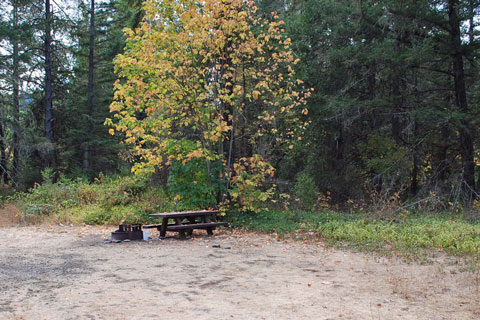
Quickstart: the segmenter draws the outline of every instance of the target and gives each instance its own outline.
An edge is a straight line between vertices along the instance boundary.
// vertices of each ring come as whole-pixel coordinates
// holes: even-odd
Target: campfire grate
[[[112,233],[112,240],[121,240],[119,241],[128,240],[142,240],[143,238],[142,224],[123,224],[119,225],[119,229],[113,232]]]

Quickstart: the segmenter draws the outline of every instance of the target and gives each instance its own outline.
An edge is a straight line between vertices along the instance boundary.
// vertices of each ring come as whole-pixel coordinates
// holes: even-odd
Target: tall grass
[[[241,227],[251,230],[303,237],[307,235],[320,238],[332,244],[356,246],[367,249],[393,251],[410,254],[415,254],[423,250],[440,250],[455,254],[466,254],[480,258],[480,226],[477,213],[466,216],[452,213],[436,214],[419,213],[406,215],[392,220],[383,220],[377,215],[340,213],[326,210],[318,212],[295,210],[273,210],[256,213],[228,213],[227,218],[233,227]],[[28,222],[48,221],[66,223],[111,224],[149,222],[149,213],[173,211],[174,203],[163,188],[151,184],[149,180],[133,176],[105,177],[101,176],[92,182],[81,179],[72,180],[64,178],[53,184],[47,176],[44,183],[24,193],[17,193],[13,198],[18,204],[23,213],[23,221]]]
[[[23,218],[25,222],[36,222],[48,220],[56,222],[67,223],[108,224],[131,223],[148,221],[148,214],[160,211],[167,211],[172,209],[173,205],[166,195],[163,189],[151,185],[148,180],[132,176],[122,177],[105,177],[101,176],[93,182],[89,182],[83,179],[72,180],[64,178],[55,183],[46,181],[24,193],[17,193],[14,198],[23,212]]]
[[[255,215],[234,215],[229,217],[232,226],[241,226],[250,230],[266,232],[276,232],[283,235],[296,233],[301,234],[313,234],[328,242],[377,250],[393,250],[401,253],[414,254],[423,249],[434,250],[440,250],[455,254],[465,254],[480,257],[480,223],[469,221],[462,216],[450,214],[417,214],[393,221],[384,221],[368,215],[351,214],[326,211],[322,212],[290,211],[266,211]]]

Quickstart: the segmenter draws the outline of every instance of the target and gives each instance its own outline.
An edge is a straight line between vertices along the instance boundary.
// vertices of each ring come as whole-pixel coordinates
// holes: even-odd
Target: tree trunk
[[[469,28],[468,32],[469,38],[469,44],[473,44],[474,38],[474,27],[475,7],[475,0],[470,0],[469,3],[469,16],[470,14],[469,21]]]
[[[5,138],[3,127],[2,123],[0,121],[0,179],[2,184],[7,184],[8,182],[7,161],[7,156]]]
[[[51,62],[52,50],[51,45],[52,41],[51,34],[51,24],[52,14],[50,10],[50,0],[45,0],[45,39],[44,44],[45,66],[45,95],[44,99],[45,115],[45,136],[49,144],[45,161],[45,167],[49,167],[53,168],[56,167],[53,129],[53,104],[52,102],[53,98],[52,75],[52,60]]]
[[[402,115],[404,111],[404,97],[406,84],[405,83],[405,67],[396,62],[393,70],[394,74],[393,79],[393,86],[392,90],[393,96],[393,110],[391,130],[392,130],[392,135],[397,145],[400,145],[402,142],[402,133],[403,129],[402,120]],[[402,45],[398,39],[395,44],[395,51],[397,55],[401,55]]]
[[[475,46],[474,42],[475,38],[475,27],[476,10],[479,5],[478,0],[469,0],[469,28],[468,32],[469,38],[469,45],[473,45]],[[478,79],[478,69],[476,59],[471,59],[470,62],[471,62],[469,71],[469,73],[473,75],[471,80],[468,85],[469,86],[474,87]],[[480,175],[478,175],[476,183],[476,192],[478,193],[480,190]]]
[[[446,181],[449,165],[447,160],[448,146],[448,142],[450,138],[449,133],[449,128],[447,124],[443,124],[441,128],[441,138],[439,146],[438,155],[438,178],[440,182],[444,185]]]
[[[94,65],[95,43],[95,4],[94,0],[91,0],[90,17],[90,24],[89,29],[90,33],[89,44],[89,52],[88,75],[88,98],[87,102],[88,112],[88,135],[86,141],[84,145],[84,150],[83,169],[85,173],[89,168],[89,153],[91,145],[93,125],[93,119],[94,105],[93,107],[94,89],[93,87],[94,83]]]
[[[412,151],[413,153],[413,164],[411,172],[411,183],[410,190],[412,195],[415,196],[418,192],[418,168],[419,161],[418,156],[418,146],[416,142],[415,143]],[[414,138],[418,138],[418,121],[415,120],[417,119],[413,119],[414,123],[414,130],[413,134]]]
[[[346,187],[345,176],[346,162],[345,157],[346,159],[345,149],[347,145],[345,139],[348,139],[348,131],[347,133],[341,120],[334,120],[329,122],[326,131],[325,142],[329,155],[326,163],[332,181],[336,183],[327,182],[325,186],[328,188],[331,193],[333,203],[340,203],[348,198],[349,191]]]
[[[231,185],[231,181],[234,174],[233,165],[236,156],[235,151],[236,144],[235,141],[235,131],[236,127],[235,118],[235,106],[228,102],[224,101],[222,111],[224,120],[226,121],[228,126],[231,126],[231,129],[229,137],[223,141],[223,152],[227,151],[227,154],[224,153],[223,156],[226,161],[227,168],[226,173],[226,177],[225,192],[222,193],[222,201],[223,203],[228,195]],[[232,63],[231,59],[229,55],[227,55],[227,58],[222,59],[221,65],[231,65]],[[222,66],[219,78],[220,84],[226,88],[226,83],[224,83],[223,78],[224,71]],[[225,45],[224,52],[228,52],[228,50],[232,45],[231,41],[228,41]],[[229,95],[231,95],[233,91],[233,86],[230,85],[227,90]]]
[[[13,9],[13,26],[14,30],[13,39],[13,125],[12,148],[13,154],[12,171],[11,176],[14,183],[16,183],[18,175],[19,167],[19,136],[18,132],[19,126],[19,104],[20,86],[19,63],[20,63],[19,56],[18,31],[18,10],[17,1],[12,1]]]
[[[370,103],[377,98],[377,83],[376,79],[377,73],[377,66],[375,60],[367,66],[368,70],[367,79],[367,98]],[[382,124],[382,120],[374,110],[369,110],[370,122],[370,131],[374,132],[380,128]],[[381,192],[383,185],[383,178],[381,172],[372,172],[372,177],[371,179],[373,187],[377,193]],[[371,40],[367,39],[366,43],[370,44]]]
[[[461,49],[461,38],[460,19],[458,13],[459,0],[448,0],[448,11],[450,30],[450,37],[451,55],[453,66],[453,71],[455,98],[455,102],[458,109],[466,115],[469,111],[467,100],[463,57]],[[464,191],[468,199],[472,199],[475,188],[475,174],[474,153],[472,131],[470,123],[467,119],[461,121],[459,130],[461,150],[463,175],[464,187]]]

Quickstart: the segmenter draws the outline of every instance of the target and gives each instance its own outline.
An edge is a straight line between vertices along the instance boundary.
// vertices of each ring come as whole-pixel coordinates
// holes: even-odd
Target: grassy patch
[[[74,180],[62,179],[56,183],[47,183],[33,188],[28,192],[16,194],[13,198],[23,212],[23,221],[28,222],[51,221],[65,223],[110,224],[148,222],[148,214],[156,212],[169,211],[173,209],[173,204],[163,189],[150,184],[148,180],[135,177],[102,177],[91,183],[81,179]]]
[[[240,226],[250,230],[266,232],[276,232],[282,235],[292,234],[302,231],[311,231],[329,243],[344,244],[360,247],[366,249],[396,251],[406,254],[417,254],[424,250],[439,250],[458,255],[472,255],[480,258],[480,224],[476,222],[470,222],[461,217],[446,214],[428,215],[417,214],[394,222],[388,221],[383,221],[367,215],[346,214],[331,212],[279,211],[268,211],[255,214],[238,214],[228,217],[233,226]]]
[[[233,227],[242,227],[247,229],[287,236],[303,237],[304,235],[319,237],[331,244],[355,246],[364,249],[392,252],[398,252],[405,255],[418,255],[428,250],[439,250],[458,255],[469,255],[476,259],[480,258],[480,225],[477,213],[463,216],[451,214],[431,214],[417,213],[390,221],[382,220],[375,216],[341,213],[329,211],[317,212],[294,210],[272,210],[253,214],[227,214],[227,219]],[[153,185],[149,181],[136,177],[101,177],[92,183],[81,179],[74,180],[62,179],[56,183],[47,182],[24,193],[18,193],[12,197],[22,211],[24,222],[48,221],[66,223],[111,224],[149,222],[149,213],[172,211],[174,204],[163,188]],[[179,205],[179,210],[192,209]]]

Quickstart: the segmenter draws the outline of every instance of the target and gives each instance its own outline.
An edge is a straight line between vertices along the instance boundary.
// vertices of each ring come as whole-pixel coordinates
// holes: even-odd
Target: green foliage
[[[194,158],[184,163],[177,161],[173,163],[169,169],[169,175],[167,185],[168,191],[171,197],[179,201],[178,210],[216,208],[218,192],[222,190],[223,186],[223,181],[219,178],[219,174],[223,171],[223,167],[219,161],[210,163],[210,169],[212,173],[209,174],[206,161],[204,159]]]
[[[384,249],[385,245],[390,245],[395,249],[401,251],[409,251],[414,252],[419,249],[440,249],[455,254],[469,254],[480,256],[480,225],[468,223],[464,221],[449,220],[441,217],[416,217],[399,223],[365,219],[357,219],[353,221],[341,222],[343,221],[328,221],[318,227],[319,234],[323,237],[336,241],[345,241],[370,248],[377,249]]]
[[[461,218],[450,215],[429,215],[420,213],[392,222],[380,220],[373,216],[330,212],[282,211],[264,211],[257,214],[240,214],[227,216],[233,226],[265,232],[275,232],[281,235],[292,234],[296,232],[298,236],[302,237],[309,232],[333,244],[345,244],[366,249],[382,251],[387,249],[400,254],[417,256],[425,250],[443,250],[452,254],[461,255],[465,254],[480,257],[480,222],[469,222]]]
[[[55,171],[51,168],[45,168],[42,172],[41,170],[42,182],[44,184],[52,184],[54,180],[55,176]]]
[[[113,66],[113,58],[123,50],[124,42],[121,29],[125,26],[127,13],[123,9],[128,10],[125,6],[115,7],[115,2],[109,3],[96,3],[95,18],[96,29],[94,45],[95,52],[93,77],[94,81],[92,109],[90,110],[88,104],[88,73],[90,44],[89,39],[90,33],[89,26],[90,10],[80,1],[78,9],[81,19],[74,28],[70,29],[70,35],[75,43],[73,50],[74,62],[72,66],[74,73],[70,78],[68,87],[69,93],[65,98],[64,107],[56,117],[56,125],[57,144],[61,146],[59,154],[61,171],[73,177],[79,176],[92,178],[102,172],[110,174],[118,173],[120,166],[125,165],[123,157],[119,157],[119,153],[125,149],[119,142],[117,138],[111,136],[103,123],[108,114],[109,105],[113,96],[113,84],[115,77]],[[85,168],[85,150],[88,150],[88,166]]]
[[[383,173],[394,166],[398,166],[399,161],[405,156],[406,152],[405,148],[398,146],[392,138],[376,133],[371,135],[365,143],[359,143],[358,147],[362,156],[362,158],[365,163],[366,168],[371,171],[377,173]]]
[[[478,1],[393,1],[307,0],[294,2],[284,15],[294,52],[302,60],[296,67],[297,72],[308,86],[314,87],[314,92],[308,104],[308,119],[312,121],[307,134],[302,140],[303,146],[296,154],[282,159],[282,178],[291,180],[299,172],[307,170],[322,192],[331,191],[335,202],[368,198],[370,190],[358,186],[367,182],[374,184],[377,192],[398,192],[401,198],[426,197],[432,191],[453,195],[452,181],[465,185],[466,171],[471,179],[479,167],[473,168],[473,157],[466,152],[478,143],[478,130],[468,127],[476,123],[478,98],[475,94],[479,79],[472,64],[452,62],[462,56],[465,61],[471,61],[477,52],[475,29],[478,22]],[[449,21],[455,11],[460,14],[459,26],[475,24],[470,35],[467,28],[453,29],[439,26],[449,26],[453,21]],[[467,92],[464,106],[460,107],[454,96],[460,97],[454,84],[464,81]],[[456,64],[465,67],[465,73],[474,72],[464,80],[457,79],[451,68]],[[457,30],[459,44],[456,48],[452,37]],[[473,188],[461,192],[468,195]],[[452,94],[439,93],[445,89]],[[428,173],[423,169],[429,165]],[[269,5],[277,2],[267,1]]]
[[[15,189],[7,185],[1,185],[0,183],[0,206],[5,202],[9,201],[14,195],[16,191]]]
[[[126,51],[115,58],[115,65],[119,78],[114,87],[114,100],[110,107],[112,115],[105,123],[111,127],[111,133],[120,137],[126,145],[131,145],[135,156],[132,173],[150,173],[173,165],[169,187],[186,201],[187,207],[223,206],[232,205],[241,210],[258,210],[257,201],[264,202],[272,193],[263,190],[266,179],[272,176],[274,170],[270,163],[278,150],[294,147],[293,140],[301,137],[307,123],[299,119],[308,113],[305,104],[310,92],[295,75],[293,66],[299,62],[290,50],[291,40],[285,35],[284,24],[274,12],[268,16],[255,15],[258,9],[254,1],[235,0],[223,2],[209,0],[199,3],[193,0],[151,0],[144,3],[145,18],[136,29],[125,29],[126,37]],[[220,173],[211,168],[217,162],[223,165]],[[216,182],[223,180],[223,185]]]
[[[151,185],[147,179],[139,177],[105,177],[101,175],[92,183],[80,178],[73,180],[62,176],[57,183],[45,183],[39,186],[35,187],[24,193],[19,193],[14,197],[22,210],[25,222],[33,222],[47,220],[51,220],[55,222],[72,223],[100,224],[107,223],[112,224],[142,222],[148,221],[148,214],[156,212],[170,211],[174,206],[162,189]]]
[[[319,192],[314,180],[306,172],[302,172],[297,175],[296,182],[294,188],[294,194],[296,198],[300,207],[309,210],[313,209],[318,200]]]
[[[193,0],[120,0],[97,2],[94,12],[81,0],[68,20],[60,9],[54,12],[52,31],[54,42],[53,56],[54,142],[45,138],[44,74],[45,60],[43,51],[44,8],[36,2],[7,0],[4,12],[0,13],[0,36],[3,52],[0,61],[0,161],[7,170],[9,187],[28,188],[43,182],[42,186],[26,198],[54,196],[52,202],[34,199],[26,206],[31,217],[69,213],[80,205],[92,216],[87,221],[120,220],[131,213],[121,211],[152,190],[148,183],[127,181],[109,194],[75,178],[80,177],[91,180],[101,172],[111,174],[131,170],[126,162],[137,163],[137,169],[155,172],[169,170],[168,194],[179,199],[179,209],[212,207],[216,204],[237,210],[258,211],[265,207],[265,200],[272,195],[265,181],[280,180],[279,186],[290,186],[297,179],[294,192],[303,208],[312,209],[317,193],[327,194],[335,204],[366,203],[385,217],[412,202],[419,209],[468,209],[480,189],[479,115],[480,87],[478,67],[480,2],[463,0],[442,1],[264,0],[197,1]],[[95,37],[93,105],[88,103],[89,63],[89,18],[94,13],[96,24]],[[57,154],[55,173],[41,170],[54,149]],[[103,124],[112,100],[112,123],[113,137]],[[55,178],[62,174],[74,180],[55,184]],[[79,210],[74,216],[84,216]]]
[[[273,187],[269,188],[264,186],[265,177],[273,177],[274,173],[273,167],[267,162],[259,156],[254,156],[249,158],[243,158],[239,159],[238,163],[234,164],[234,176],[232,179],[232,187],[230,191],[231,198],[226,201],[230,208],[236,210],[246,212],[257,212],[266,208],[266,201],[270,199],[273,195],[274,191]]]

